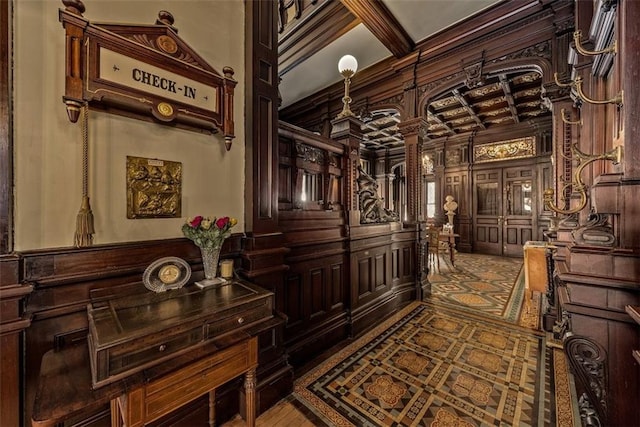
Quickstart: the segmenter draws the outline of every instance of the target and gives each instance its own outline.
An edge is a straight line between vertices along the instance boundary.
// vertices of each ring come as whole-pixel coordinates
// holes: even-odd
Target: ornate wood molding
[[[386,47],[398,58],[410,54],[415,44],[406,31],[384,5],[385,4],[377,0],[341,0],[342,4],[348,8],[382,43]]]

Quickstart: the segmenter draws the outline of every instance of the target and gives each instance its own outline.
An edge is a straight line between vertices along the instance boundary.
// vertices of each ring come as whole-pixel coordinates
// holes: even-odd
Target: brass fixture
[[[344,55],[340,60],[338,64],[338,71],[343,76],[345,89],[343,99],[343,109],[336,118],[352,117],[356,115],[351,110],[349,105],[353,99],[349,95],[349,90],[352,76],[356,73],[358,66],[356,58],[351,55]]]
[[[582,170],[591,163],[597,160],[609,160],[616,164],[620,163],[622,155],[622,146],[618,146],[611,150],[605,153],[597,155],[590,155],[582,152],[578,149],[577,144],[572,144],[572,152],[578,161],[578,165],[574,173],[574,178],[572,184],[574,188],[580,195],[580,203],[575,208],[566,210],[558,208],[554,203],[554,190],[549,188],[544,191],[544,202],[547,207],[554,212],[566,215],[574,214],[580,212],[587,204],[586,184],[582,181],[581,176]]]
[[[584,56],[594,56],[608,53],[617,54],[617,44],[615,39],[612,44],[612,45],[604,49],[597,51],[588,51],[582,47],[581,42],[582,33],[580,30],[576,30],[573,35],[575,46],[577,52]]]
[[[575,78],[574,82],[577,94],[580,99],[590,104],[616,104],[621,107],[623,103],[623,94],[622,89],[619,94],[612,98],[608,100],[594,100],[586,96],[582,90],[582,78],[578,76]]]
[[[558,74],[556,71],[554,74],[554,78],[555,82],[558,87],[569,87],[573,86],[573,81],[570,83],[561,83],[558,79]]]
[[[598,105],[605,104],[616,104],[621,107],[623,104],[623,92],[621,89],[620,93],[613,98],[606,100],[595,100],[590,98],[585,95],[582,89],[582,84],[583,80],[582,77],[578,76],[572,81],[569,83],[562,83],[558,80],[557,73],[554,73],[554,79],[556,84],[560,87],[574,87],[577,97],[581,99],[581,100],[590,104],[594,104]]]
[[[561,118],[564,123],[571,125],[583,125],[583,121],[581,117],[578,121],[572,121],[565,117],[565,113],[566,111],[563,107],[561,110]]]

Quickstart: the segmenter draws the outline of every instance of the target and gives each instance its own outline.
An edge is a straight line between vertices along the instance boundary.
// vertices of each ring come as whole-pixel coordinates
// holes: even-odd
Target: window
[[[435,216],[436,209],[435,186],[435,181],[427,181],[426,186],[426,214],[427,218],[434,218]]]

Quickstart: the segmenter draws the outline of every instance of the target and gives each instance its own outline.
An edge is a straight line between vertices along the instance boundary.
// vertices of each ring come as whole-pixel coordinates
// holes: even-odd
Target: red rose
[[[192,228],[196,228],[199,227],[203,219],[203,216],[196,216],[189,224]]]
[[[220,217],[216,222],[216,224],[217,228],[222,229],[229,223],[229,217]]]

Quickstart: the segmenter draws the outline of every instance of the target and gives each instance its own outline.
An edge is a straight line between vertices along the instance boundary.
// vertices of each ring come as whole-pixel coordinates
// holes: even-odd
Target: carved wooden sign
[[[173,17],[169,12],[161,11],[155,25],[116,24],[91,23],[81,15],[86,9],[80,0],[62,0],[66,8],[58,13],[66,33],[66,80],[64,100],[70,120],[75,123],[78,119],[81,106],[86,103],[91,107],[114,113],[207,133],[222,133],[228,150],[234,137],[233,104],[234,89],[237,82],[232,78],[235,71],[230,67],[223,67],[223,76],[205,61],[177,35]]]

